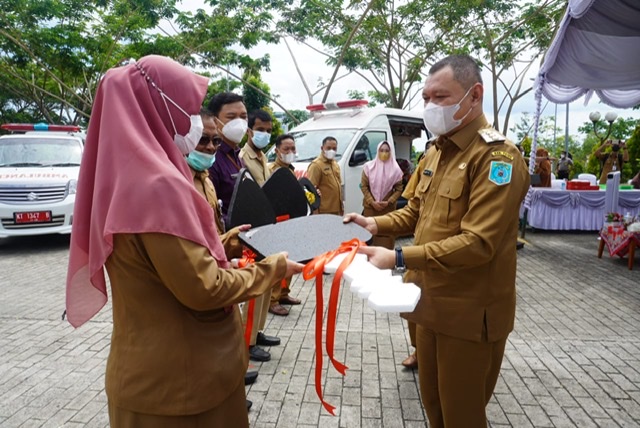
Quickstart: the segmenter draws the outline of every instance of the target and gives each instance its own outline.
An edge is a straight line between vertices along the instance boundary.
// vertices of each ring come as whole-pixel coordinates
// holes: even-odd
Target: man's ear
[[[475,105],[479,102],[481,104],[483,96],[484,90],[484,88],[482,84],[478,83],[476,83],[472,89],[471,92],[471,96],[473,104]]]

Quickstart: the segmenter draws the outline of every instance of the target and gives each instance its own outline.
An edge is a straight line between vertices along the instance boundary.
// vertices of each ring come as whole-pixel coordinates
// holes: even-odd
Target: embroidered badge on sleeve
[[[490,181],[499,186],[509,184],[511,180],[512,174],[512,166],[510,163],[497,161],[492,161],[490,167],[489,177],[489,181]]]

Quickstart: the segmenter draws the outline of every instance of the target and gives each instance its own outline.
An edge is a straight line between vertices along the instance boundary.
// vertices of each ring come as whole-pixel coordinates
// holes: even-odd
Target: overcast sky
[[[294,63],[284,43],[278,45],[262,44],[250,50],[249,54],[258,57],[270,53],[270,71],[261,73],[262,79],[270,86],[272,95],[278,95],[278,102],[288,109],[304,109],[308,102],[304,87],[295,69]],[[326,65],[323,56],[306,46],[290,40],[290,45],[297,58],[298,64],[308,84],[312,88],[316,86],[319,78],[327,83],[334,69]],[[619,116],[640,118],[640,112],[629,109],[615,109],[601,103],[595,94],[586,107],[582,97],[569,105],[569,133],[583,139],[578,132],[577,128],[587,121],[589,113],[597,110],[603,114],[609,111],[615,111]],[[327,101],[338,101],[348,99],[347,92],[350,88],[365,92],[372,88],[360,77],[353,75],[336,82],[333,86]],[[527,112],[533,115],[535,108],[534,90],[515,104],[509,123],[509,129],[519,122],[521,114]],[[493,121],[491,103],[491,76],[487,74],[482,76],[485,82],[485,91],[484,108],[489,121]],[[564,134],[566,115],[566,105],[558,105],[557,126],[562,129],[560,135]],[[192,10],[200,8],[208,9],[201,0],[184,0],[181,8]],[[542,105],[545,109],[542,116],[554,116],[555,104],[548,102],[543,98]],[[423,108],[419,95],[411,105],[410,110],[419,110]],[[538,71],[538,67],[533,66],[529,78],[533,79]],[[316,96],[314,102],[319,103],[322,98],[323,92]],[[506,135],[513,140],[517,137],[510,131]],[[527,79],[527,83],[533,86],[533,80]],[[276,111],[281,110],[276,106],[272,106]],[[236,68],[235,74],[242,74]],[[500,118],[500,125],[505,118]],[[416,88],[421,91],[421,86]]]

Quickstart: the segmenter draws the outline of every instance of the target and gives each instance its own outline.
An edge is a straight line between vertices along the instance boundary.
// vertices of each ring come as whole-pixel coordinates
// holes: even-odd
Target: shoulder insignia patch
[[[484,141],[488,144],[500,142],[503,142],[507,140],[507,138],[499,132],[493,128],[486,128],[478,130],[478,133]]]
[[[493,156],[502,156],[510,160],[512,160],[515,158],[510,153],[503,151],[495,151],[490,154]]]
[[[505,162],[496,161],[492,161],[490,167],[489,177],[489,181],[490,181],[499,186],[505,185],[510,183],[512,176],[512,164]]]

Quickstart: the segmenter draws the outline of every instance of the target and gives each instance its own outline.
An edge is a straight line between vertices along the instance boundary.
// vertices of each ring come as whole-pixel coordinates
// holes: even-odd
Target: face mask
[[[386,161],[390,159],[390,153],[388,152],[383,152],[379,153],[379,159],[382,161]]]
[[[280,157],[281,161],[286,164],[290,164],[294,162],[296,158],[296,153],[290,152],[292,153],[285,154],[281,154]]]
[[[336,151],[334,150],[326,150],[325,152],[324,150],[324,155],[328,160],[332,160],[334,159],[336,155]]]
[[[203,171],[211,167],[215,162],[215,154],[210,154],[193,150],[195,151],[190,152],[186,159],[188,164],[196,171]]]
[[[185,111],[176,103],[161,91],[159,92],[164,102],[174,129],[174,142],[178,147],[180,151],[184,156],[195,150],[196,147],[203,133],[204,126],[200,115],[190,115]],[[166,102],[167,100],[170,102],[184,114],[190,118],[190,128],[187,134],[183,136],[178,134],[170,111]]]
[[[222,134],[230,141],[237,144],[241,142],[248,129],[248,124],[246,120],[241,118],[237,118],[228,122],[223,126],[222,130]]]
[[[252,141],[256,148],[261,149],[262,149],[267,146],[270,140],[271,134],[270,134],[266,132],[257,131],[253,131]]]
[[[472,88],[470,88],[458,103],[448,106],[440,106],[430,102],[425,107],[423,115],[423,121],[428,130],[435,135],[445,135],[460,125],[462,121],[471,112],[471,108],[461,119],[454,119],[454,115],[460,108],[460,104],[470,92]]]

